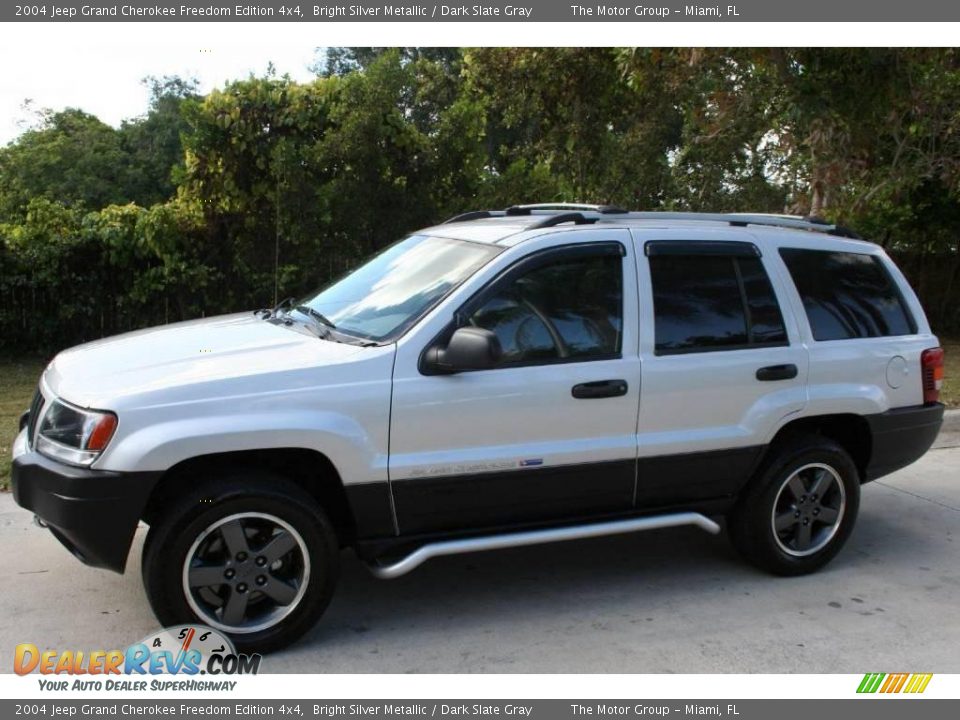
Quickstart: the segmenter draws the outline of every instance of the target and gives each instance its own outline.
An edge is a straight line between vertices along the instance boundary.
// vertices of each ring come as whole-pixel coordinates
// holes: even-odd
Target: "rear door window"
[[[654,303],[656,355],[746,348],[751,347],[788,344],[780,308],[759,256],[725,255],[713,245],[709,254],[698,254],[690,242],[691,252],[685,254],[679,244],[662,245],[667,251],[649,253]]]
[[[906,307],[898,288],[878,257],[860,253],[828,251],[793,248],[782,248],[780,252],[803,302],[814,338],[818,341],[903,335],[916,333],[916,324]]]
[[[778,344],[786,343],[787,339],[781,311],[768,276],[759,258],[738,258],[737,262],[744,288],[749,316],[751,333],[750,342],[755,345]]]

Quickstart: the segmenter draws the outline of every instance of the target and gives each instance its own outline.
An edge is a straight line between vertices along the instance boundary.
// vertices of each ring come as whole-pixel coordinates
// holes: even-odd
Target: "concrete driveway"
[[[826,570],[810,577],[783,579],[766,576],[741,563],[724,538],[681,529],[432,560],[413,574],[394,581],[376,581],[351,554],[345,554],[340,588],[324,620],[295,647],[268,657],[262,670],[277,672],[829,672],[862,673],[872,669],[960,673],[960,473],[960,436],[942,435],[941,444],[955,447],[933,450],[920,463],[864,488],[859,524],[845,550]],[[126,576],[83,567],[15,505],[8,493],[0,498],[0,672],[11,672],[14,644],[30,641],[42,647],[89,650],[122,647],[157,629],[138,577],[141,528]]]

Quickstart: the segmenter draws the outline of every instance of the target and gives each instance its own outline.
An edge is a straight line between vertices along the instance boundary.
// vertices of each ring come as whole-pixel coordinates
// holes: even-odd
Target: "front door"
[[[418,369],[419,357],[434,338],[417,338],[417,343],[400,343],[394,376],[389,471],[400,532],[406,534],[492,528],[628,510],[632,505],[635,486],[636,434],[640,374],[637,353],[637,312],[635,259],[627,230],[594,230],[560,233],[531,243],[530,253],[508,265],[460,307],[445,331],[468,324],[493,330],[502,346],[503,360],[495,369],[426,376]]]

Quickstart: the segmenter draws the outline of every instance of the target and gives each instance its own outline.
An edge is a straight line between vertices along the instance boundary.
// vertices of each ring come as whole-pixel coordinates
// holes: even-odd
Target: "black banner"
[[[39,2],[3,5],[0,9],[0,21],[96,22],[111,21],[134,22],[272,21],[277,22],[739,22],[863,22],[960,21],[960,3],[945,3],[940,0],[917,0],[907,3],[896,0],[809,0],[799,3],[764,0],[736,0],[729,4],[691,4],[674,1],[641,3],[623,2],[567,2],[563,0],[518,0],[511,2],[496,0],[464,4],[409,1],[381,2],[362,0],[341,3],[315,2],[304,3],[293,0],[263,0],[259,2],[228,3],[205,0],[129,0],[125,2],[62,0],[58,2]]]

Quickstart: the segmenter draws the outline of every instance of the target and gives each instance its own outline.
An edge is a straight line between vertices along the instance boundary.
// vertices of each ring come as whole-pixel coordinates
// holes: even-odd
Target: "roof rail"
[[[481,210],[462,213],[445,220],[442,224],[465,222],[493,217],[514,216],[549,215],[549,211],[586,211],[604,214],[628,214],[628,211],[616,206],[580,203],[548,203],[517,205],[511,206],[503,210]]]
[[[441,224],[446,224],[460,222],[465,222],[492,217],[494,216],[490,211],[482,210],[480,211],[473,211],[462,213],[447,219]]]
[[[492,217],[540,215],[546,218],[530,226],[529,230],[569,222],[580,224],[591,223],[603,220],[605,215],[618,215],[628,219],[702,221],[726,223],[735,227],[762,226],[798,229],[851,239],[863,239],[856,232],[843,226],[830,223],[822,218],[811,216],[804,217],[778,214],[721,213],[678,212],[672,211],[627,211],[614,206],[577,203],[544,203],[540,204],[518,205],[499,211],[474,211],[455,216],[445,222],[465,222]],[[569,209],[576,212],[561,212]]]
[[[745,227],[750,225],[799,229],[853,239],[862,239],[857,233],[845,227],[828,223],[820,218],[770,214],[726,213],[707,213],[660,211],[642,211],[628,213],[629,218],[659,220],[679,220],[724,222],[736,227]]]
[[[561,224],[572,222],[577,225],[595,223],[598,219],[585,217],[581,212],[573,212],[554,215],[548,215],[542,220],[528,227],[527,229],[538,229],[552,227]]]
[[[506,209],[504,213],[509,216],[534,214],[531,211],[540,210],[569,210],[592,211],[604,214],[627,214],[628,211],[615,206],[594,204],[558,202],[559,203],[546,203],[515,205]]]

